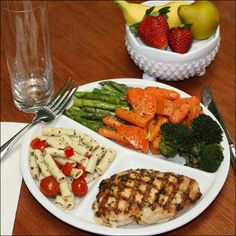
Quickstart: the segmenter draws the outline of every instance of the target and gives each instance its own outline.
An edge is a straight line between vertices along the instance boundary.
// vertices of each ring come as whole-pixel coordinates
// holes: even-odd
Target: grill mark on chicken
[[[133,222],[140,224],[149,224],[149,215],[153,215],[158,219],[152,219],[151,223],[162,221],[166,221],[174,217],[178,211],[187,207],[191,204],[195,202],[202,196],[197,182],[189,177],[168,172],[161,172],[153,170],[143,169],[138,169],[134,170],[129,170],[115,174],[108,179],[102,181],[99,186],[99,192],[97,195],[92,207],[96,221],[107,226],[115,227]],[[158,214],[160,215],[160,219],[158,218]]]

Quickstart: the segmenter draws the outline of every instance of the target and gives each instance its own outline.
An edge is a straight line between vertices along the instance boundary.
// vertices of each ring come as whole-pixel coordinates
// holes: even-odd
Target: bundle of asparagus
[[[89,92],[85,92],[79,91],[75,93],[75,95],[72,106],[64,112],[65,115],[76,121],[93,130],[97,132],[99,128],[103,127],[107,128],[101,120],[106,116],[110,116],[115,117],[115,108],[120,107],[130,110],[130,106],[126,100],[126,92],[129,86],[112,81],[105,81],[100,83],[101,88],[96,88],[92,90],[94,91]]]

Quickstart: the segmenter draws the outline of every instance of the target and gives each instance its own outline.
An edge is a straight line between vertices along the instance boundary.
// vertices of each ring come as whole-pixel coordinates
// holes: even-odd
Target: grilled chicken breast
[[[197,181],[186,176],[168,172],[160,172],[155,170],[143,169],[132,170],[132,169],[115,174],[108,179],[102,181],[99,186],[99,192],[96,197],[96,199],[93,203],[92,207],[94,214],[95,221],[103,225],[111,227],[116,227],[132,223],[143,224],[151,224],[164,222],[174,218],[178,211],[188,207],[191,204],[196,202],[201,196],[199,185]]]

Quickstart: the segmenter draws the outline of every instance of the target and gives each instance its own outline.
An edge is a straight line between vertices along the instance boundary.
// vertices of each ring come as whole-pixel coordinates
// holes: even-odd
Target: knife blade
[[[223,120],[219,112],[213,97],[210,89],[209,86],[205,86],[202,91],[201,98],[203,105],[204,105],[209,109],[219,122],[221,125],[225,133],[229,144],[230,150],[230,156],[232,165],[235,173],[236,173],[236,163],[235,148],[234,144],[227,129]]]

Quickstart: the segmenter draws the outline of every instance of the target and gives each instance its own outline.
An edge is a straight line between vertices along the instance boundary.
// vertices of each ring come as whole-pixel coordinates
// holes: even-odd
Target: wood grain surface
[[[80,85],[95,81],[114,78],[142,78],[143,73],[130,58],[125,47],[125,25],[121,12],[112,1],[47,1],[51,42],[55,87],[56,91],[63,83],[64,78],[69,76],[78,81]],[[164,83],[175,87],[193,95],[200,96],[201,91],[206,84],[212,88],[213,95],[227,127],[235,144],[235,1],[213,1],[220,10],[221,22],[221,44],[220,49],[213,63],[208,67],[205,75],[201,77],[195,77],[185,81]],[[221,191],[214,201],[199,217],[182,227],[168,233],[164,235],[235,235],[235,175],[231,166],[226,182]],[[52,215],[37,202],[28,190],[23,181],[13,233],[15,235],[94,235],[64,223]],[[1,46],[1,121],[24,122],[30,122],[33,116],[19,111],[15,108],[12,98],[8,73],[3,49]]]

